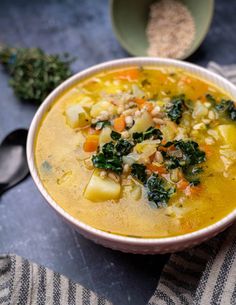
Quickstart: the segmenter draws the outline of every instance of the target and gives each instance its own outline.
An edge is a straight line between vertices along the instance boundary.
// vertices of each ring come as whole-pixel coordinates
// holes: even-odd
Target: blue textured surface
[[[152,294],[158,281],[159,274],[166,257],[162,256],[151,256],[129,255],[113,251],[94,244],[73,231],[53,212],[40,195],[30,177],[22,183],[6,193],[0,199],[0,252],[13,252],[49,267],[56,271],[60,272],[107,297],[116,305],[132,304],[137,305],[144,305]],[[92,65],[106,60],[128,56],[115,39],[110,25],[108,4],[107,0],[79,0],[20,0],[0,0],[0,44],[8,44],[27,47],[38,46],[49,52],[67,52],[78,57],[72,68],[75,72]],[[235,19],[236,1],[217,0],[216,5],[215,17],[209,33],[201,48],[188,60],[204,66],[211,60],[224,64],[236,63],[236,23]],[[10,131],[18,127],[28,127],[36,109],[34,106],[21,103],[14,95],[8,84],[7,76],[0,69],[0,140]]]

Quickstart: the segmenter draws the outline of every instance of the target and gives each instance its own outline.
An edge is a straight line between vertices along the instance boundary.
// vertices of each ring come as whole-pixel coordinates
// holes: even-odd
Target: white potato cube
[[[120,196],[121,190],[121,186],[119,182],[114,181],[114,180],[107,176],[103,178],[100,176],[100,172],[99,170],[95,170],[86,188],[84,193],[84,197],[89,200],[96,202],[99,202],[114,199],[118,199]]]
[[[219,132],[225,143],[226,145],[227,143],[230,147],[231,148],[235,150],[236,148],[236,126],[234,125],[220,125],[216,128],[220,131]]]
[[[149,127],[154,126],[154,123],[150,114],[146,111],[141,115],[141,116],[136,119],[134,124],[132,128],[129,131],[131,134],[135,132],[142,132],[146,131]]]
[[[71,127],[74,128],[81,128],[89,125],[91,121],[90,117],[89,116],[86,112],[81,105],[77,104],[73,104],[68,106],[65,112],[67,124]]]
[[[101,146],[112,141],[111,136],[111,129],[110,127],[106,127],[104,128],[103,128],[99,137],[99,145]]]
[[[101,113],[101,112],[105,111],[109,114],[107,115],[114,115],[116,113],[116,109],[114,105],[107,101],[100,101],[93,105],[90,112],[90,115],[94,118],[98,117]]]

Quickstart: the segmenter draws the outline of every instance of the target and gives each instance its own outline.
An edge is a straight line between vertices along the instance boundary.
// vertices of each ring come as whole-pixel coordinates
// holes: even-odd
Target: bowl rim
[[[115,20],[114,9],[114,4],[116,0],[109,0],[109,6],[110,18],[113,32],[116,38],[120,44],[129,54],[140,57],[140,56],[151,57],[146,54],[144,54],[140,55],[139,53],[132,49],[132,48],[126,41],[122,36],[118,30]],[[214,9],[215,5],[215,1],[213,0],[208,0],[209,4],[209,15],[205,28],[201,37],[198,42],[195,46],[196,47],[192,48],[193,43],[195,40],[195,38],[190,46],[182,56],[178,58],[178,60],[182,60],[187,58],[191,56],[200,46],[206,37],[209,31],[212,22]],[[195,20],[195,18],[193,15],[193,19]]]
[[[236,97],[236,87],[229,81],[223,77],[211,71],[197,65],[173,59],[167,59],[152,57],[137,57],[135,58],[125,58],[108,61],[92,66],[77,73],[65,81],[50,93],[40,106],[34,116],[29,129],[27,141],[27,159],[30,172],[33,179],[37,187],[50,206],[68,222],[81,231],[85,233],[99,237],[105,240],[126,244],[144,246],[167,246],[174,243],[176,245],[195,240],[203,239],[218,233],[231,224],[236,218],[236,207],[234,210],[218,221],[208,226],[196,231],[176,236],[151,238],[147,238],[131,237],[107,232],[93,227],[73,217],[67,212],[50,196],[40,179],[36,168],[34,150],[37,132],[42,118],[47,110],[59,95],[74,84],[98,72],[107,71],[121,67],[127,67],[136,65],[157,66],[173,66],[187,71],[193,74],[197,71],[213,78],[209,82],[215,83],[217,81],[227,86]],[[199,76],[204,79],[205,76]]]

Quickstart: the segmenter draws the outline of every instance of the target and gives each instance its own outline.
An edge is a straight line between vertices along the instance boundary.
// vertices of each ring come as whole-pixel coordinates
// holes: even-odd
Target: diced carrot
[[[152,172],[158,173],[159,174],[163,174],[167,173],[166,168],[163,166],[158,166],[152,163],[153,164],[148,164],[147,167],[147,169],[151,171]]]
[[[181,82],[182,81],[187,84],[191,84],[192,81],[191,78],[190,78],[186,76],[185,76],[181,78]]]
[[[152,102],[145,102],[141,104],[140,107],[141,108],[146,108],[147,111],[150,112],[152,111],[154,107],[153,106]]]
[[[99,136],[94,134],[95,135],[88,135],[88,136],[85,141],[83,147],[84,151],[87,152],[92,152],[96,150],[99,144]]]
[[[206,101],[206,96],[204,95],[201,96],[197,99],[199,100],[203,103],[207,102]]]
[[[184,191],[188,186],[189,188],[189,182],[185,179],[181,179],[177,184],[177,189],[178,189],[182,191]]]
[[[206,145],[201,145],[200,148],[205,152],[207,157],[208,157],[212,156],[212,152],[213,153],[211,145],[204,144]]]
[[[126,127],[125,118],[122,114],[121,116],[114,119],[114,127],[115,131],[120,132],[122,132],[125,128]]]
[[[99,135],[101,131],[99,130],[93,129],[95,128],[90,127],[88,131],[89,134],[92,135]]]
[[[139,70],[136,68],[131,68],[133,69],[129,69],[122,71],[118,71],[116,75],[117,78],[122,79],[133,80],[137,80],[139,77]]]
[[[136,101],[134,102],[141,106],[143,104],[147,101],[146,100],[141,98],[137,98],[133,101]]]
[[[155,128],[160,129],[161,125],[159,124],[158,123],[155,127]]]
[[[172,151],[175,150],[175,146],[173,145],[172,145],[168,147],[160,146],[159,146],[158,150],[166,152],[168,151]],[[164,143],[163,145],[165,145]],[[162,142],[163,144],[163,141]]]

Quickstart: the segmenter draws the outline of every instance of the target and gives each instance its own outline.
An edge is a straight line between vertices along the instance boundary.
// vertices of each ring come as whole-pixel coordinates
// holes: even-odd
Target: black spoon
[[[28,131],[25,129],[17,129],[6,136],[2,142],[0,146],[0,195],[8,189],[12,187],[24,179],[28,175],[29,171],[27,163],[26,152],[26,143]]]

